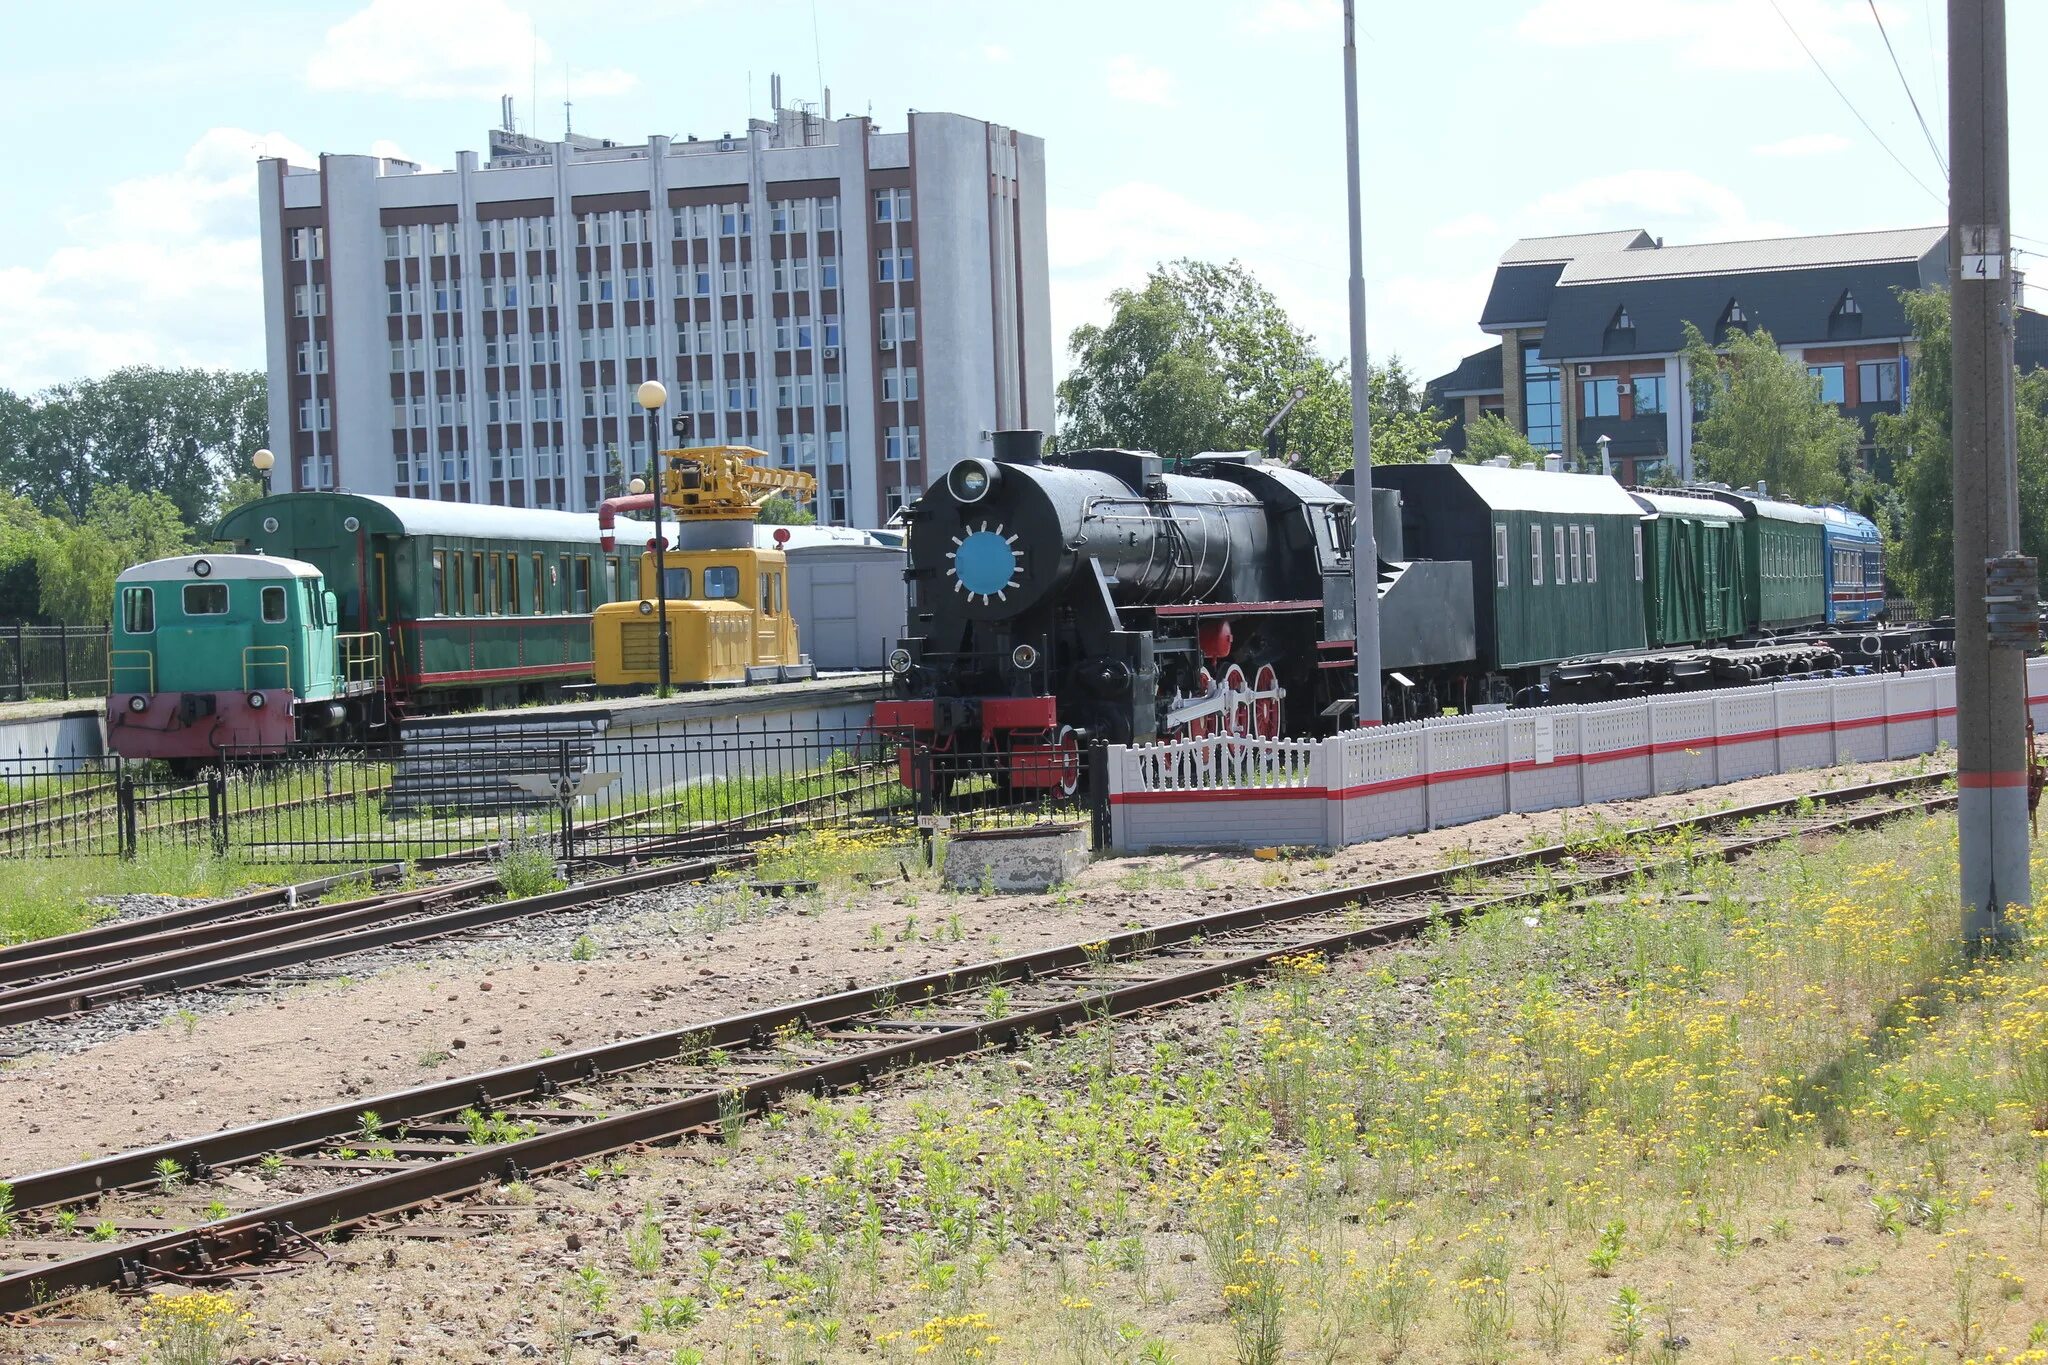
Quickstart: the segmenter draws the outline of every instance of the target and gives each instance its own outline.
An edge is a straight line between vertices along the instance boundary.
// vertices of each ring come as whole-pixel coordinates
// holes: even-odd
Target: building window
[[[1553,535],[1554,565],[1555,570],[1554,583],[1560,586],[1566,585],[1566,564],[1567,560],[1565,527],[1560,526],[1552,527]]]
[[[819,286],[824,289],[833,289],[839,286],[839,264],[837,256],[822,256],[819,263]]]
[[[1635,412],[1638,417],[1666,412],[1665,399],[1666,376],[1660,375],[1638,375],[1633,378],[1632,385]]]
[[[1509,586],[1509,528],[1504,524],[1494,524],[1494,550],[1497,588],[1505,588]]]
[[[1899,401],[1899,364],[1895,361],[1859,362],[1859,404]]]
[[[459,311],[462,306],[460,285],[453,282],[442,282],[434,289],[435,311],[444,312]]]
[[[328,372],[328,345],[325,341],[315,342],[299,342],[297,349],[298,374],[324,374]]]
[[[1582,416],[1588,418],[1613,418],[1619,415],[1619,381],[1615,378],[1597,378],[1580,381],[1582,409]]]
[[[880,342],[883,349],[892,349],[899,343],[914,340],[916,336],[916,308],[902,308],[898,309],[883,309],[880,315]],[[828,338],[827,345],[836,344],[835,340]]]
[[[911,220],[911,194],[907,188],[877,190],[875,194],[875,222],[906,222]]]
[[[291,259],[296,260],[311,260],[323,258],[324,253],[324,228],[317,226],[293,230],[291,238]]]
[[[439,335],[434,342],[435,368],[443,370],[458,369],[464,366],[465,360],[462,339]]]
[[[1544,582],[1544,549],[1541,525],[1530,527],[1531,555],[1531,586],[1542,586]]]
[[[836,371],[827,373],[824,378],[824,401],[829,408],[844,405],[844,385],[843,376]]]
[[[1845,390],[1844,385],[1845,367],[1841,364],[1807,366],[1809,374],[1819,380],[1820,399],[1824,402],[1839,405],[1845,401]]]
[[[832,197],[818,199],[816,213],[817,227],[820,232],[832,232],[837,230],[837,199]]]
[[[751,234],[752,228],[751,210],[741,205],[720,206],[719,214],[720,232],[721,237],[733,237]]]
[[[1543,361],[1539,346],[1531,345],[1524,350],[1525,429],[1528,439],[1537,449],[1553,451],[1561,449],[1561,370]]]
[[[300,402],[299,409],[299,429],[308,432],[324,432],[330,429],[330,412],[329,399],[307,399]]]
[[[1574,525],[1569,528],[1571,583],[1583,582],[1583,551],[1581,526]]]
[[[1643,581],[1644,571],[1643,534],[1641,525],[1632,525],[1633,541],[1634,573],[1634,580],[1639,583]]]
[[[919,395],[918,372],[915,366],[899,369],[891,366],[883,371],[883,397],[885,401],[916,401]]]
[[[908,282],[914,280],[914,253],[911,247],[897,248],[883,248],[878,259],[878,281],[886,283],[893,281]]]
[[[294,288],[294,311],[296,316],[323,316],[326,312],[326,291],[323,285],[299,285]]]
[[[908,427],[891,426],[886,429],[885,446],[885,457],[892,461],[917,459],[920,455],[920,428],[913,425]]]
[[[841,327],[839,314],[825,314],[823,323],[822,345],[829,348],[837,348],[841,343]]]
[[[1597,583],[1597,557],[1595,527],[1587,524],[1583,529],[1585,581],[1590,584]]]

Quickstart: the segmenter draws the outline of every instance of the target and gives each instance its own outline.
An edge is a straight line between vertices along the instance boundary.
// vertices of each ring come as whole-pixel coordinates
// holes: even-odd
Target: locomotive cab
[[[663,581],[657,593],[657,551],[648,548],[637,561],[638,600],[610,603],[596,610],[592,626],[598,682],[611,687],[654,687],[660,683],[660,597],[666,600],[672,685],[703,685],[794,680],[812,675],[787,604],[787,558],[780,548],[733,545],[725,548],[669,550],[659,556]],[[752,524],[729,523],[751,534]]]

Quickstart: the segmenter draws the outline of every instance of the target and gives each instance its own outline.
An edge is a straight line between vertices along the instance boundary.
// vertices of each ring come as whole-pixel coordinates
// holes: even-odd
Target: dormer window
[[[1862,324],[1862,309],[1851,291],[1845,289],[1828,318],[1828,335],[1836,339],[1860,337]]]
[[[1862,314],[1862,309],[1854,297],[1852,292],[1845,290],[1836,307],[1835,312],[1837,316],[1856,316]]]
[[[1618,309],[1611,326],[1616,330],[1633,330],[1633,324],[1624,304]]]
[[[1747,317],[1738,300],[1731,299],[1723,320],[1725,326],[1735,326],[1746,325],[1748,321]]]

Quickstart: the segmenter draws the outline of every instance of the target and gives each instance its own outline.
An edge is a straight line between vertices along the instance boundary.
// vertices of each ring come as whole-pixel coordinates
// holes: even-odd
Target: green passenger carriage
[[[1741,636],[1747,628],[1743,594],[1745,525],[1742,513],[1726,503],[1702,497],[1682,496],[1638,490],[1631,495],[1644,513],[1644,596],[1648,643],[1652,649],[1712,643]]]
[[[328,579],[346,629],[374,633],[384,641],[390,702],[401,713],[541,699],[592,676],[591,614],[598,605],[636,594],[624,564],[639,546],[605,552],[595,515],[380,496],[310,492],[275,495],[239,508],[221,521],[216,535],[244,549],[291,556],[316,566]]]
[[[1744,515],[1743,609],[1748,630],[1773,632],[1813,625],[1824,620],[1827,602],[1823,547],[1825,516],[1820,510],[1774,500],[1750,491],[1737,492],[1716,488],[1702,493],[1741,510]]]

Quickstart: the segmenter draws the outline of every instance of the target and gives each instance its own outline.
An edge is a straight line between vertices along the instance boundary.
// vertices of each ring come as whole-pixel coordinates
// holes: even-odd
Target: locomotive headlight
[[[138,714],[146,711],[149,705],[149,700],[145,695],[132,695],[127,705],[130,711]]]
[[[646,616],[654,614],[654,605],[651,601],[643,600],[638,605],[638,610],[641,615]]]
[[[948,485],[956,499],[962,503],[976,503],[988,494],[995,481],[995,472],[986,460],[970,459],[955,465],[947,476]]]
[[[890,671],[899,675],[908,673],[912,665],[912,657],[906,649],[899,647],[889,653],[887,661]]]
[[[1020,671],[1032,669],[1040,656],[1034,646],[1027,644],[1020,644],[1012,651],[1011,660],[1014,667]]]
[[[263,693],[259,691],[255,691],[248,694],[247,701],[252,710],[262,710],[266,704],[266,699]]]
[[[202,558],[195,561],[192,567],[194,574],[202,579],[211,576],[213,567],[209,560]]]

